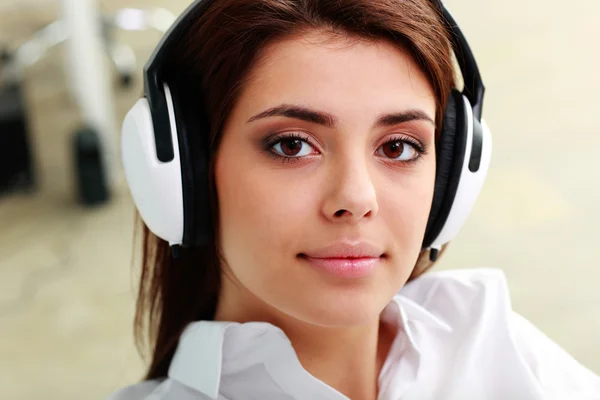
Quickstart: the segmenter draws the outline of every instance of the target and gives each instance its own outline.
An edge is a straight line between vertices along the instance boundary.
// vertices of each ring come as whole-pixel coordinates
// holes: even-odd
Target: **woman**
[[[600,380],[510,309],[505,277],[498,271],[487,269],[424,274],[457,225],[453,210],[469,207],[475,199],[465,199],[461,168],[477,170],[488,145],[479,125],[484,85],[470,87],[479,73],[466,65],[466,106],[455,85],[451,54],[452,25],[434,0],[207,0],[194,4],[177,25],[182,33],[166,36],[146,68],[146,95],[128,116],[124,125],[124,164],[132,194],[144,222],[143,266],[136,319],[138,338],[149,340],[151,362],[143,382],[117,392],[111,399],[583,399],[600,398]],[[446,171],[454,161],[445,160],[449,135],[459,135],[463,123],[468,134],[458,173]],[[438,193],[454,190],[455,204]],[[463,47],[458,59],[464,64],[469,55]],[[457,144],[449,159],[461,152]]]

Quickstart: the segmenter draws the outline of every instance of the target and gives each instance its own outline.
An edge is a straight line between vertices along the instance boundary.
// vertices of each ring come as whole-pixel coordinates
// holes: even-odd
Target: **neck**
[[[378,317],[366,325],[347,327],[326,327],[310,324],[279,312],[263,302],[244,289],[225,278],[218,304],[215,320],[238,322],[242,323],[255,321],[268,322],[282,329],[290,340],[301,364],[310,374],[353,400],[375,400],[378,394],[378,378],[396,333],[395,328],[381,323]]]
[[[354,400],[372,400],[377,398],[378,392],[378,379],[395,334],[392,328],[385,325],[378,320],[374,320],[370,325],[351,328],[329,328],[313,326],[300,326],[296,324],[284,330],[290,339],[301,363],[306,370],[314,376]]]

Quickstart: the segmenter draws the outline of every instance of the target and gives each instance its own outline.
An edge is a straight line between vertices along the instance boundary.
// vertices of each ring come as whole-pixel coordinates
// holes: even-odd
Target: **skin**
[[[226,124],[217,157],[215,174],[219,205],[220,243],[225,262],[222,266],[222,287],[215,319],[238,322],[265,321],[280,327],[289,337],[301,363],[308,372],[352,399],[375,399],[378,393],[377,379],[396,333],[395,328],[380,322],[380,313],[407,281],[419,254],[433,195],[435,172],[435,98],[428,80],[409,55],[386,41],[373,42],[317,31],[309,31],[276,42],[263,49]],[[359,278],[340,278],[314,267],[297,255],[322,248],[339,240],[365,240],[386,252],[370,276]],[[299,106],[335,117],[335,125],[328,126],[288,116],[255,117],[282,104]],[[413,110],[429,118],[379,126],[375,123],[384,114],[404,113]],[[301,135],[300,142],[284,139],[264,145],[265,138],[289,134]],[[427,150],[424,154],[417,153],[405,140],[415,141]],[[280,160],[268,154],[292,155],[297,158]],[[401,151],[388,151],[395,143]],[[416,154],[418,162],[408,163]]]

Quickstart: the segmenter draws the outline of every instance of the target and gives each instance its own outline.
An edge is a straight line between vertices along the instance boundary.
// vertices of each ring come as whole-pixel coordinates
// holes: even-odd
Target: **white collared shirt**
[[[445,271],[429,273],[409,283],[396,295],[383,312],[382,318],[398,326],[399,330],[379,377],[379,400],[550,400],[600,400],[600,378],[580,364],[522,317],[512,311],[505,276],[499,269],[478,269]],[[349,400],[346,396],[312,376],[302,367],[290,342],[282,330],[268,323],[256,322],[243,324],[227,322],[199,321],[189,325],[183,334],[165,379],[144,382],[122,389],[107,400],[271,400]]]

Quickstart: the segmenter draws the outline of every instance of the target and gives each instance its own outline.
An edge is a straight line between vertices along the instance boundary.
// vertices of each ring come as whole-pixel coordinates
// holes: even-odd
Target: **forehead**
[[[310,31],[305,33],[274,42],[262,50],[248,78],[242,97],[250,98],[256,107],[274,105],[271,103],[293,102],[319,107],[334,112],[337,105],[342,109],[361,109],[364,113],[372,109],[380,113],[382,108],[394,110],[419,107],[428,110],[435,109],[435,100],[432,88],[427,78],[409,54],[396,45],[384,40],[372,41],[319,31]]]

